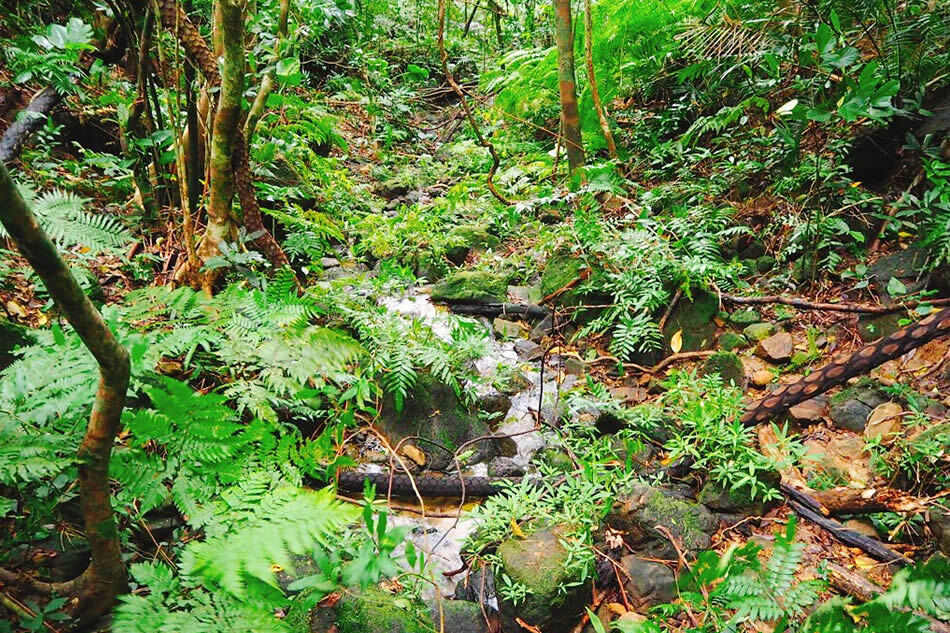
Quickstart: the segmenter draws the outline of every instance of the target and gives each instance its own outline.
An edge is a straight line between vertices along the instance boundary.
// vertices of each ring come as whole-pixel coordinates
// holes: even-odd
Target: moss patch
[[[715,353],[706,360],[701,371],[701,375],[706,376],[715,374],[719,376],[722,381],[725,385],[733,384],[737,386],[741,386],[744,376],[744,368],[742,362],[735,353],[723,351]]]
[[[504,301],[507,290],[507,284],[502,277],[485,271],[462,271],[453,274],[440,281],[433,287],[431,295],[434,300],[449,302],[457,302],[487,303]]]

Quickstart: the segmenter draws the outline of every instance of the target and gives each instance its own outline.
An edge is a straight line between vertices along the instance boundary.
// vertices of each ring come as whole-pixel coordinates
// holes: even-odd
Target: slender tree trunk
[[[264,75],[257,95],[248,113],[243,134],[248,144],[252,141],[256,127],[264,112],[267,99],[275,87],[274,71],[270,71]],[[290,4],[290,0],[280,0],[280,9],[278,23],[277,39],[274,48],[274,62],[280,59],[282,41],[287,38]]]
[[[241,101],[244,84],[243,6],[240,0],[217,0],[214,5],[214,46],[221,59],[218,103],[213,122],[212,137],[210,145],[210,174],[207,228],[198,250],[202,262],[220,253],[220,243],[233,238],[235,226],[232,210],[235,188],[232,162],[241,115]],[[201,284],[209,293],[217,275],[212,271],[204,276]]]
[[[608,149],[608,154],[611,159],[617,159],[616,145],[601,101],[595,74],[592,41],[592,19],[591,0],[585,0],[585,11],[584,15],[586,64],[592,99]]]
[[[39,587],[64,595],[77,597],[74,614],[84,621],[106,612],[111,606],[116,595],[127,590],[126,568],[121,556],[115,517],[112,506],[108,472],[113,443],[120,426],[120,419],[129,383],[130,365],[128,352],[114,337],[98,311],[85,294],[16,188],[5,166],[0,162],[0,220],[17,247],[43,281],[52,298],[99,364],[100,378],[89,422],[77,453],[80,506],[91,554],[90,564],[81,576],[70,582]]]
[[[561,108],[561,118],[564,134],[564,141],[569,170],[572,172],[583,165],[585,160],[579,117],[576,89],[574,51],[574,41],[572,23],[571,4],[570,0],[553,0],[555,17],[555,36],[558,53],[558,73]]]

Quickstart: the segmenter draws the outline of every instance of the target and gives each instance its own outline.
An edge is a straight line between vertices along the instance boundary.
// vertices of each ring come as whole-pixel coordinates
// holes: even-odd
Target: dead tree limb
[[[34,133],[45,124],[48,115],[62,100],[62,95],[52,87],[46,87],[34,96],[27,107],[21,112],[0,138],[0,162],[8,163],[18,157],[24,144],[29,138]]]
[[[483,136],[467,100],[465,92],[457,82],[448,66],[448,56],[444,40],[446,4],[444,0],[439,0],[438,7],[438,19],[437,42],[440,53],[442,69],[446,79],[460,100],[460,104],[479,144],[488,150],[492,159],[492,165],[486,177],[486,184],[491,194],[501,203],[510,206],[512,203],[498,191],[494,183],[493,179],[500,165],[500,158],[493,144]]]
[[[813,302],[798,298],[774,295],[758,297],[743,297],[724,294],[720,296],[724,302],[739,305],[767,305],[780,304],[806,310],[818,310],[870,314],[890,314],[912,309],[924,304],[935,306],[943,306],[950,305],[950,298],[943,298],[914,301],[886,306],[880,305],[867,305],[847,303],[833,303]]]

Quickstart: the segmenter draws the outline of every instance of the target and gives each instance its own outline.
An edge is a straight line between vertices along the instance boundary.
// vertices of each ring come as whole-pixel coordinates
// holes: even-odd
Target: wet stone
[[[729,315],[729,323],[738,327],[743,328],[761,321],[761,315],[756,310],[750,309],[745,309],[741,310],[738,310]]]
[[[544,351],[540,345],[532,340],[520,339],[514,343],[514,348],[518,355],[519,360],[523,362],[528,362],[537,360],[543,357]]]
[[[749,344],[747,340],[743,335],[732,332],[725,332],[718,337],[718,344],[721,349],[728,352],[746,348]]]
[[[756,355],[763,359],[778,363],[788,361],[791,357],[794,350],[794,343],[790,333],[785,332],[781,332],[759,341],[755,351]]]
[[[747,340],[757,342],[767,338],[775,333],[775,326],[770,323],[754,323],[744,328],[743,334]]]
[[[627,573],[622,575],[625,579],[624,588],[628,598],[635,609],[640,612],[656,605],[672,602],[676,595],[676,584],[674,574],[665,564],[644,560],[634,555],[627,555],[621,559],[620,564]]]
[[[494,319],[493,324],[493,328],[496,334],[505,338],[517,338],[521,337],[523,332],[520,324],[516,322],[504,319],[499,317]]]

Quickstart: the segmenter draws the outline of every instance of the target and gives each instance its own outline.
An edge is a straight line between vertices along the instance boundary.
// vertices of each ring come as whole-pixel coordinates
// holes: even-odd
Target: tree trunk
[[[595,74],[592,44],[592,19],[591,0],[585,0],[585,52],[588,81],[590,86],[592,99],[608,149],[608,154],[611,159],[617,159],[616,145],[601,101]]]
[[[248,113],[243,134],[248,144],[252,142],[256,127],[264,112],[267,99],[275,87],[274,71],[272,70],[264,74],[260,88]],[[281,55],[282,41],[287,38],[290,4],[290,0],[280,0],[280,7],[278,21],[277,40],[274,47],[274,63],[279,62]]]
[[[561,108],[561,119],[563,128],[565,149],[567,154],[569,170],[573,171],[585,163],[576,92],[574,53],[574,41],[570,0],[553,0],[555,17],[555,35],[558,52],[558,73]]]
[[[244,84],[243,13],[241,0],[217,0],[214,5],[214,40],[215,50],[221,59],[218,103],[213,122],[210,150],[210,166],[209,195],[207,227],[198,250],[201,260],[205,261],[220,253],[219,244],[234,237],[235,226],[232,207],[235,190],[234,173],[232,169],[233,154],[236,150],[237,132],[241,117],[241,102]],[[204,276],[202,283],[206,291],[210,291],[217,276],[213,270]]]
[[[115,517],[112,508],[108,472],[112,446],[120,425],[120,419],[129,383],[130,365],[128,352],[114,337],[97,310],[85,294],[16,188],[6,168],[0,162],[0,220],[17,247],[43,281],[55,303],[100,365],[100,378],[89,422],[77,454],[80,505],[91,553],[90,565],[78,578],[69,582],[47,586],[53,592],[77,597],[74,614],[84,621],[106,612],[111,606],[117,594],[127,589],[126,568],[121,556]]]

